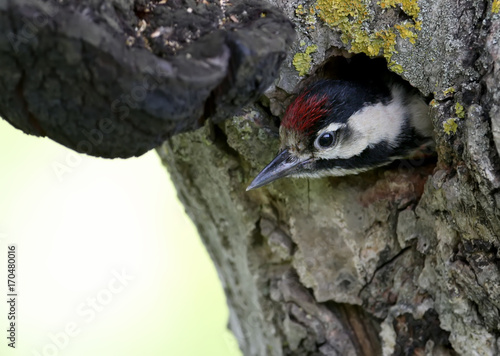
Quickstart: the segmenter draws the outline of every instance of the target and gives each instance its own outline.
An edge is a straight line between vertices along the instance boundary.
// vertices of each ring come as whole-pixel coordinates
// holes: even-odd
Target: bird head
[[[246,190],[257,188],[284,177],[307,177],[340,176],[355,174],[388,164],[396,159],[405,157],[433,131],[427,113],[428,107],[419,94],[407,91],[399,85],[379,84],[334,80],[320,80],[302,90],[286,110],[280,125],[280,152],[257,176]]]

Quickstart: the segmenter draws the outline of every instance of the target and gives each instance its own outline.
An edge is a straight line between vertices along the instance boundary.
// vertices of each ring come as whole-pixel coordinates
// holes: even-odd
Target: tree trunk
[[[158,151],[165,163],[184,203],[216,265],[223,283],[231,312],[229,324],[246,355],[499,355],[500,328],[500,239],[500,174],[497,148],[500,144],[500,22],[498,1],[433,1],[371,2],[320,0],[297,3],[270,0],[294,22],[299,37],[285,60],[275,85],[257,102],[221,124],[207,123],[203,129],[171,138]],[[348,51],[384,56],[390,68],[434,100],[429,104],[436,134],[438,162],[407,161],[356,176],[310,180],[302,179],[285,179],[251,192],[245,192],[245,188],[258,171],[272,159],[278,148],[276,123],[295,88],[307,73],[312,80],[321,73],[339,71],[335,58],[352,56]]]
[[[500,158],[500,1],[363,0],[230,0],[105,1],[0,0],[0,48],[0,116],[27,133],[47,136],[78,151],[105,157],[127,157],[141,154],[174,134],[203,127],[197,131],[176,135],[158,148],[182,199],[219,271],[231,312],[229,324],[246,356],[296,355],[500,355],[500,239]],[[437,162],[405,161],[356,176],[310,180],[286,179],[247,193],[244,188],[277,151],[279,119],[297,87],[322,76],[340,77],[345,69],[370,73],[381,63],[353,53],[385,58],[388,67],[432,99],[430,107],[437,142]],[[278,79],[256,103],[247,106],[231,118],[229,113],[258,97],[277,75]],[[298,36],[285,59],[283,53],[293,38],[289,18]]]

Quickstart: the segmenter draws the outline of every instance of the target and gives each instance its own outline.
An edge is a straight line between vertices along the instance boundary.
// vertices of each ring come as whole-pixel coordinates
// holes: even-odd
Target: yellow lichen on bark
[[[371,3],[363,0],[317,0],[316,7],[319,17],[328,25],[333,28],[339,29],[342,33],[341,39],[345,43],[351,46],[350,51],[357,53],[363,52],[371,56],[383,55],[387,60],[391,69],[400,73],[404,70],[400,65],[391,60],[395,50],[396,41],[398,34],[402,39],[407,39],[410,43],[414,44],[418,36],[417,33],[421,28],[421,22],[417,20],[420,10],[417,0],[405,0],[401,1],[389,0],[382,0],[377,4],[383,8],[394,7],[399,6],[406,14],[412,18],[412,21],[405,21],[387,29],[377,30],[370,30],[368,24],[371,19],[369,5]]]
[[[293,59],[293,64],[295,68],[299,73],[300,76],[304,76],[308,73],[311,66],[312,60],[310,54],[315,52],[318,48],[317,45],[312,45],[307,47],[304,53],[296,53]]]
[[[463,106],[458,102],[455,105],[455,111],[457,116],[462,119],[465,117],[465,110]]]
[[[444,121],[443,126],[444,132],[448,135],[455,134],[457,130],[458,126],[456,122],[455,118],[449,118],[445,123]]]
[[[492,6],[492,13],[499,13],[500,9],[500,0],[494,0]]]

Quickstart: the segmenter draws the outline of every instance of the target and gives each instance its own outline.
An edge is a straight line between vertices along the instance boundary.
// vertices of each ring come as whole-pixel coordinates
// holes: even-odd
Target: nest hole
[[[395,73],[389,70],[386,59],[382,57],[371,58],[364,54],[353,54],[337,49],[330,50],[329,58],[319,65],[312,75],[301,83],[301,87],[309,85],[311,83],[320,79],[328,79],[352,81],[374,82],[391,81],[400,83],[406,86],[411,86],[408,82]]]

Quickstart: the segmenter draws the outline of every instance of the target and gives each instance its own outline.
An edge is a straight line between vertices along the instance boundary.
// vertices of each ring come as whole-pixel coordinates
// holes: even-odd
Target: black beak
[[[285,149],[274,158],[257,176],[246,189],[246,191],[261,187],[278,179],[292,175],[296,173],[304,171],[304,165],[310,161],[310,159],[300,159],[292,155],[289,151]]]

